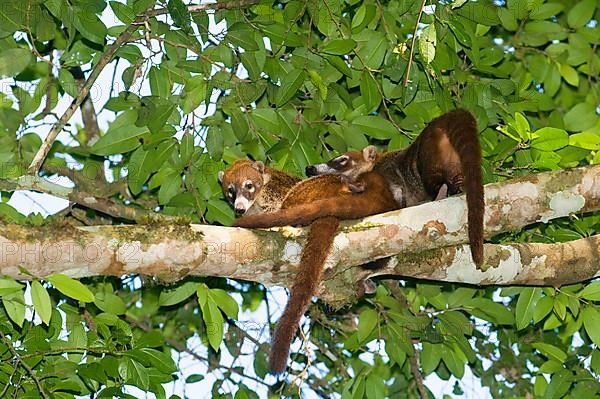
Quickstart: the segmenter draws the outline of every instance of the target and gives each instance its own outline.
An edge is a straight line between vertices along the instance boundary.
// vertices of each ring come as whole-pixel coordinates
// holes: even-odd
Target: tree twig
[[[429,397],[428,393],[423,381],[423,377],[420,370],[418,357],[419,357],[420,352],[417,347],[414,347],[414,356],[409,356],[409,360],[411,371],[415,380],[416,385],[419,393],[422,399],[428,399]]]
[[[40,380],[36,375],[32,368],[28,364],[23,361],[12,345],[12,342],[6,338],[5,334],[0,330],[0,337],[17,362],[23,366],[23,367],[31,377],[34,381],[38,389],[41,396],[45,399],[50,399],[50,398],[44,389],[42,384]]]
[[[50,150],[53,143],[58,135],[80,106],[88,95],[91,88],[100,74],[112,59],[117,50],[123,45],[138,28],[140,23],[150,17],[161,15],[168,14],[168,10],[165,8],[147,11],[139,15],[132,24],[125,29],[115,40],[94,67],[92,71],[82,87],[78,95],[56,123],[54,125],[36,154],[28,169],[28,173],[35,175],[39,170],[46,157]],[[188,12],[197,12],[211,9],[215,10],[224,9],[239,8],[257,4],[260,0],[240,0],[238,1],[231,1],[188,6]]]
[[[405,87],[407,87],[409,83],[410,70],[411,68],[413,57],[415,44],[417,36],[418,27],[420,22],[424,7],[427,0],[423,0],[420,9],[415,26],[413,34],[412,40],[409,57],[404,84]]]

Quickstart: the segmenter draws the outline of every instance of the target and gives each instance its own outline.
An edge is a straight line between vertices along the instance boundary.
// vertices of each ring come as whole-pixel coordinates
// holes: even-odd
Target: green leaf
[[[556,399],[563,398],[570,388],[573,376],[571,372],[564,369],[552,375],[551,381],[546,390],[544,396],[545,399]]]
[[[82,283],[63,274],[54,274],[46,278],[46,281],[50,282],[58,291],[67,296],[76,300],[87,303],[89,302],[93,302],[95,298],[93,293],[84,285]]]
[[[238,315],[238,303],[225,291],[221,289],[210,289],[209,294],[220,309],[229,317],[233,319],[237,319]]]
[[[113,123],[109,128],[105,135],[100,138],[91,148],[91,152],[96,155],[109,155],[128,152],[135,149],[141,145],[140,138],[149,132],[147,127],[138,127],[133,124],[134,120],[131,123],[117,126]],[[135,117],[137,118],[137,113],[134,112]]]
[[[583,290],[578,293],[578,297],[593,301],[600,301],[600,281],[594,281],[596,282],[589,283]]]
[[[523,141],[527,141],[531,138],[530,132],[530,128],[529,123],[526,118],[522,113],[516,111],[515,116],[515,125],[517,132]]]
[[[223,338],[223,325],[224,319],[215,302],[209,297],[206,303],[202,308],[202,313],[206,328],[206,332],[208,337],[209,343],[214,350],[218,351]]]
[[[536,287],[527,287],[522,290],[517,302],[515,314],[516,327],[519,330],[523,329],[528,326],[532,319],[536,304],[540,297],[541,289]]]
[[[564,120],[565,128],[570,131],[582,131],[595,125],[599,118],[594,105],[584,102],[576,105],[564,115]]]
[[[431,63],[435,57],[437,40],[435,24],[431,23],[422,32],[418,40],[419,49],[421,56],[427,64]]]
[[[183,28],[184,31],[188,31],[191,27],[191,17],[190,13],[185,5],[182,0],[169,0],[167,6],[169,13],[173,19],[174,24],[178,27]]]
[[[363,342],[364,340],[368,338],[371,333],[377,325],[378,321],[378,312],[373,309],[369,308],[360,313],[357,334],[359,342]]]
[[[423,342],[421,354],[420,358],[424,376],[429,374],[436,369],[441,359],[441,351],[440,349],[442,345],[438,344],[432,344],[428,342]]]
[[[152,66],[148,74],[148,78],[152,95],[167,99],[171,96],[171,83],[168,76],[168,72],[164,69],[160,69],[156,66]]]
[[[12,321],[20,327],[22,327],[24,322],[26,305],[25,307],[24,291],[12,292],[14,293],[7,294],[2,297],[2,302],[7,314]]]
[[[206,217],[209,222],[213,223],[218,222],[225,226],[230,225],[233,221],[235,217],[234,212],[228,204],[223,201],[214,199],[210,199],[207,203],[207,212]]]
[[[208,130],[206,137],[206,148],[211,158],[216,161],[222,159],[223,154],[224,150],[224,139],[221,128],[217,126],[211,126]]]
[[[172,172],[166,176],[159,190],[158,196],[159,204],[166,204],[181,191],[183,180],[181,174],[176,172]]]
[[[59,68],[59,81],[61,86],[64,91],[72,97],[75,98],[78,96],[80,90],[78,85],[73,76],[69,70],[65,68]]]
[[[202,381],[205,378],[204,375],[198,374],[191,374],[185,379],[186,384],[191,384]]]
[[[135,13],[132,8],[129,7],[125,4],[121,3],[117,1],[110,1],[109,4],[112,10],[119,20],[123,22],[128,25],[134,21],[135,17]]]
[[[149,388],[150,381],[149,376],[147,371],[142,364],[133,359],[128,359],[127,364],[127,380],[134,385],[141,389],[146,390]]]
[[[585,330],[592,341],[595,345],[600,346],[600,311],[592,306],[587,306],[582,309],[580,317],[582,318]]]
[[[579,133],[573,134],[569,136],[569,145],[590,150],[600,150],[600,134],[594,133],[590,131],[586,131]]]
[[[96,306],[104,312],[116,315],[120,315],[125,314],[127,309],[125,304],[123,300],[118,296],[112,293],[102,292],[96,293],[94,302]]]
[[[353,50],[357,45],[356,41],[349,39],[335,39],[324,44],[323,49],[322,47],[322,52],[329,54],[336,55],[343,55],[347,54]]]
[[[560,363],[564,363],[568,355],[559,348],[550,344],[539,342],[531,344],[533,348],[540,350],[539,351],[550,360],[555,360]]]
[[[597,4],[596,0],[585,0],[574,3],[574,5],[569,11],[567,15],[567,22],[570,27],[574,29],[583,27],[593,16],[596,8]]]
[[[242,47],[245,51],[255,51],[259,50],[259,46],[254,39],[253,31],[248,28],[245,24],[241,23],[235,23],[228,28],[227,36],[223,39],[236,46]]]
[[[539,136],[531,142],[531,147],[539,150],[548,151],[554,151],[561,148],[566,147],[569,143],[569,138],[567,132],[561,129],[550,127],[545,127],[534,132],[534,136]]]
[[[377,139],[389,139],[400,133],[397,130],[390,121],[378,116],[368,115],[370,116],[361,116],[353,120],[352,124],[359,127],[366,133],[370,136]]]
[[[382,98],[380,93],[377,87],[377,83],[368,71],[364,71],[361,78],[360,87],[361,96],[366,108],[366,113],[370,113],[376,110],[381,102]]]
[[[0,77],[12,77],[17,75],[27,67],[32,60],[31,52],[27,49],[18,47],[16,48],[11,48],[3,50],[0,54]]]
[[[567,64],[559,64],[559,70],[560,74],[564,79],[566,82],[573,86],[578,86],[579,84],[579,77],[578,73],[574,68]]]
[[[8,277],[3,277],[5,278],[0,278],[0,297],[8,294],[12,294],[16,292],[21,291],[25,286],[22,284]]]
[[[543,296],[537,303],[535,309],[533,313],[533,317],[534,323],[537,323],[543,319],[552,311],[554,304],[554,298],[547,296]]]
[[[306,77],[304,70],[297,69],[293,69],[284,77],[278,90],[277,100],[276,103],[277,107],[280,107],[292,99],[303,84]]]
[[[171,306],[181,302],[185,300],[195,293],[197,288],[198,284],[193,282],[187,282],[173,289],[165,290],[161,291],[158,302],[159,306]]]
[[[52,304],[48,293],[45,287],[44,288],[39,281],[35,280],[31,283],[31,294],[32,300],[35,310],[41,319],[44,324],[48,325],[51,318],[52,312]]]

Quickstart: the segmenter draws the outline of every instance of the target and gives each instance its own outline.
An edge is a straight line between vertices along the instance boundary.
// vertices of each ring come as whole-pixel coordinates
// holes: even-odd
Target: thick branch
[[[77,277],[136,273],[155,276],[172,281],[187,275],[217,276],[254,281],[269,285],[280,284],[287,285],[293,277],[305,236],[306,229],[286,228],[273,231],[251,230],[206,225],[178,226],[155,225],[75,227],[51,224],[40,227],[13,225],[0,225],[0,275],[27,278],[18,268],[22,266],[40,278],[59,271]],[[478,271],[472,263],[468,246],[447,246],[466,242],[466,208],[464,197],[456,197],[367,218],[359,223],[346,222],[344,230],[336,237],[334,251],[329,258],[322,297],[331,302],[338,302],[356,295],[356,285],[373,275],[388,274],[453,282],[465,282],[475,284],[567,284],[600,276],[600,235],[561,244],[485,245],[486,270]],[[576,212],[592,212],[600,209],[600,165],[590,167],[535,175],[520,179],[486,186],[486,234],[491,235],[520,228],[539,220],[546,221]],[[401,253],[382,269],[366,270],[357,266],[374,259],[393,256]]]
[[[78,188],[69,188],[53,183],[43,177],[26,175],[16,178],[0,178],[0,191],[10,192],[18,190],[29,190],[49,194],[78,204],[84,207],[95,210],[116,218],[127,220],[138,220],[155,214],[151,212],[124,205],[110,199],[97,196],[94,194]]]

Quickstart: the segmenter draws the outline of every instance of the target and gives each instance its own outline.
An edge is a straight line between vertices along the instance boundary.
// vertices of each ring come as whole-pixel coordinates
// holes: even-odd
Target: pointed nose
[[[234,210],[236,214],[237,215],[239,216],[244,214],[246,210],[245,208],[241,207],[240,208],[236,207]]]

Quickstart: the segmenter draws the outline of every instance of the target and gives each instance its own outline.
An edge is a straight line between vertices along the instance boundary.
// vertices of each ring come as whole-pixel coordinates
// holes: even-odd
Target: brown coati
[[[438,199],[446,192],[451,195],[464,191],[467,197],[468,215],[468,232],[473,261],[479,268],[483,262],[483,226],[484,208],[483,181],[481,167],[481,151],[476,122],[472,114],[465,110],[459,109],[444,114],[431,122],[408,148],[378,155],[373,171],[364,175],[377,174],[384,179],[396,202],[396,209],[407,207]],[[372,203],[377,201],[368,186],[365,192],[350,196],[327,198],[285,209],[258,217],[249,216],[238,219],[235,225],[243,227],[268,227],[288,225],[307,225],[317,218],[325,216],[335,216],[341,219],[354,219],[373,214],[368,212],[377,206]],[[306,171],[308,175],[330,174],[337,170],[342,171],[346,162],[343,156],[335,158],[332,163],[309,166]]]
[[[271,212],[279,209],[288,191],[302,179],[266,166],[260,161],[238,160],[229,168],[225,171],[219,171],[218,178],[226,198],[235,211],[237,215],[253,215],[265,212]]]
[[[338,217],[325,216],[312,221],[305,246],[301,255],[299,271],[290,290],[290,298],[275,330],[269,357],[269,368],[274,375],[285,371],[290,347],[301,319],[317,290],[320,283],[326,259],[332,247],[335,234],[339,225]],[[383,178],[377,173],[370,172],[377,158],[377,150],[371,146],[360,152],[347,153],[348,158],[357,163],[356,168],[367,172],[350,174],[342,178],[330,175],[314,177],[297,183],[286,195],[280,209],[309,207],[316,203],[328,199],[359,197],[364,206],[354,211],[353,217],[359,217],[391,210],[396,208],[396,203]],[[273,213],[264,213],[241,217],[234,225],[241,225],[237,222],[244,219],[256,221]],[[256,223],[253,227],[263,227]]]

